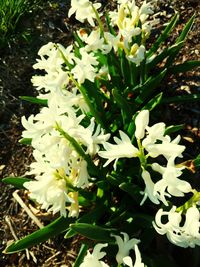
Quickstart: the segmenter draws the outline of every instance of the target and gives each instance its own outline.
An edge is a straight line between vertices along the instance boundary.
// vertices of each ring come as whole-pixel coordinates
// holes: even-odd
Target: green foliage
[[[183,46],[186,37],[194,22],[194,15],[188,22],[174,44],[166,48],[162,46],[177,23],[179,14],[175,14],[171,21],[146,53],[140,65],[128,60],[124,50],[119,47],[117,52],[113,49],[106,56],[98,51],[94,52],[100,63],[107,66],[109,79],[100,76],[93,82],[86,80],[80,85],[71,74],[69,74],[71,81],[79,90],[89,109],[84,115],[88,121],[94,116],[96,123],[112,136],[120,130],[128,134],[133,144],[138,143],[138,158],[129,163],[129,158],[125,160],[121,157],[117,162],[115,171],[108,166],[103,167],[104,160],[100,160],[97,155],[90,156],[85,147],[66,131],[57,122],[53,127],[70,145],[79,156],[87,163],[88,171],[92,185],[89,190],[82,188],[77,188],[71,184],[67,187],[70,193],[77,192],[82,208],[80,218],[60,218],[36,232],[13,243],[5,249],[4,253],[14,253],[35,245],[61,233],[65,232],[65,239],[70,238],[78,234],[85,238],[100,242],[115,242],[111,234],[116,234],[119,229],[131,235],[141,235],[145,248],[153,242],[154,236],[152,222],[155,211],[154,201],[151,206],[145,203],[141,208],[142,196],[141,192],[145,182],[140,178],[142,169],[149,170],[150,166],[147,162],[148,155],[146,156],[141,144],[135,137],[135,120],[139,111],[144,110],[153,110],[163,104],[196,101],[200,101],[200,94],[168,97],[168,92],[163,91],[162,84],[166,76],[190,70],[200,65],[198,61],[192,61],[174,65],[174,59]],[[149,266],[176,266],[174,262],[169,259],[163,259],[158,255],[153,260],[149,259]],[[14,185],[18,188],[23,188],[23,184],[30,180],[22,177],[12,178],[8,177],[3,179],[5,183]],[[46,107],[49,101],[43,99],[25,96],[20,99]],[[75,55],[80,59],[80,50],[85,45],[80,37],[75,33]],[[79,266],[87,250],[87,246],[83,245],[74,266]],[[173,133],[182,129],[183,125],[174,125],[167,128],[165,134]],[[109,31],[114,34],[114,29],[110,24],[108,15],[106,20]],[[64,58],[63,69],[69,67],[69,73],[71,67],[68,61]],[[31,139],[23,138],[19,141],[24,144],[31,144]],[[195,166],[199,169],[199,155],[194,162]],[[14,24],[15,27],[23,12],[21,11]],[[141,42],[141,35],[136,38]],[[67,183],[67,177],[63,175]]]
[[[24,189],[24,188],[23,184],[26,182],[28,182],[32,180],[24,177],[5,177],[7,178],[3,178],[2,180],[4,183],[12,185],[19,189]]]
[[[60,217],[54,221],[43,228],[39,230],[38,230],[31,234],[25,237],[18,241],[13,242],[12,244],[7,247],[4,251],[4,253],[9,254],[18,252],[30,247],[31,247],[42,242],[44,242],[50,238],[51,238],[58,235],[64,231],[69,227],[69,224],[73,222],[73,219],[71,218],[66,218]]]
[[[0,0],[0,48],[1,48],[7,45],[10,40],[16,35],[16,30],[22,17],[37,6],[41,0]]]

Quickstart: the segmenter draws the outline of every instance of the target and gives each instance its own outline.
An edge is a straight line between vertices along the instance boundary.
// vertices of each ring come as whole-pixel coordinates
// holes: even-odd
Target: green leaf
[[[184,42],[180,42],[176,44],[175,44],[170,47],[165,49],[151,61],[150,62],[146,64],[147,71],[148,71],[156,67],[157,64],[160,63],[166,58],[170,56],[175,54],[176,53],[177,55],[178,51],[182,48]]]
[[[142,109],[142,110],[146,109],[150,111],[154,109],[159,103],[160,105],[160,103],[162,99],[163,94],[162,92],[160,93],[150,100]]]
[[[32,139],[33,138],[23,138],[19,140],[19,143],[22,144],[27,145],[31,145]]]
[[[165,135],[169,135],[169,134],[182,130],[184,128],[184,124],[179,124],[181,125],[172,125],[166,128],[165,131]]]
[[[84,223],[74,223],[76,224],[71,224],[70,227],[72,229],[79,234],[93,240],[100,242],[113,242],[114,240],[115,239],[111,237],[111,233],[115,232],[116,230],[117,229],[110,228],[106,228],[95,225]]]
[[[163,98],[161,101],[162,105],[164,102],[164,104],[173,103],[182,103],[189,102],[200,101],[200,94],[190,94],[188,95],[181,95],[173,97]]]
[[[35,97],[25,96],[19,96],[19,98],[28,102],[35,103],[33,104],[38,104],[43,106],[47,106],[47,102],[48,103],[46,99],[40,99]]]
[[[195,18],[195,13],[189,20],[184,27],[179,37],[177,38],[176,43],[178,43],[184,41],[186,39],[187,35],[189,32],[194,22]]]
[[[66,230],[69,226],[69,224],[73,222],[75,220],[72,218],[68,218],[60,217],[54,221],[43,228],[25,237],[18,241],[13,242],[11,245],[7,246],[5,250],[4,249],[4,253],[9,254],[18,252],[38,244],[47,240],[61,233]]]
[[[141,195],[140,193],[141,189],[137,186],[130,183],[126,183],[124,182],[120,184],[119,187],[122,190],[129,194],[134,200],[137,204],[141,204],[140,203],[142,199],[141,200]]]
[[[191,28],[194,22],[195,17],[195,13],[186,24],[184,28],[183,29],[183,30],[178,38],[177,37],[176,44],[177,44],[181,42],[184,42],[187,36],[187,35]],[[171,54],[167,60],[166,64],[165,65],[166,68],[170,68],[169,67],[173,62],[175,57],[179,51],[177,51],[179,50],[175,51]]]
[[[145,102],[153,93],[154,89],[160,85],[160,83],[165,76],[167,69],[162,70],[157,76],[153,77],[150,79],[145,83],[141,87],[141,91],[140,95],[136,98],[135,103],[137,110],[138,108],[138,104],[144,104],[144,100]]]
[[[73,265],[73,267],[79,267],[83,261],[84,258],[88,249],[88,245],[86,244],[82,244],[81,248],[80,249],[77,257]]]
[[[19,189],[24,189],[23,183],[24,184],[25,182],[29,182],[33,180],[23,177],[6,177],[2,179],[2,183],[3,182],[7,184],[13,185],[15,187]]]
[[[158,38],[153,44],[149,51],[147,53],[147,57],[149,57],[158,50],[158,49],[162,43],[166,40],[169,35],[169,33],[173,30],[176,25],[178,18],[179,18],[179,14],[177,12],[172,18],[171,20],[164,30]]]
[[[185,72],[189,71],[196,67],[200,67],[200,61],[196,60],[192,61],[188,61],[181,64],[176,64],[178,65],[172,66],[169,70],[169,72],[173,74]]]
[[[113,97],[117,104],[121,110],[121,112],[124,125],[125,124],[129,122],[131,118],[131,108],[130,110],[129,105],[128,103],[122,95],[121,96],[117,89],[113,89],[112,92]]]
[[[96,222],[102,217],[106,210],[106,206],[101,203],[102,204],[98,205],[92,210],[81,216],[81,217],[77,219],[76,223],[87,223],[91,224]],[[75,234],[76,236],[76,232],[70,228],[69,228],[67,232],[64,237],[65,239],[73,237]]]
[[[200,167],[200,153],[194,160],[194,164],[197,169],[199,169]]]

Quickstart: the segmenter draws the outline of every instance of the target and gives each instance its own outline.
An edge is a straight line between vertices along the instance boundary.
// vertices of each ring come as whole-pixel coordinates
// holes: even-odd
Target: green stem
[[[94,105],[93,105],[91,100],[88,96],[86,92],[84,87],[79,84],[74,78],[70,72],[69,73],[70,79],[71,79],[73,83],[74,83],[81,93],[82,94],[85,101],[88,106],[93,117],[95,117],[97,123],[100,124],[104,129],[108,128],[105,126],[105,124],[96,110],[95,111]]]
[[[144,149],[141,143],[141,141],[142,140],[138,139],[137,140],[138,147],[140,152],[138,156],[140,161],[141,165],[142,168],[146,169],[147,165],[147,158],[144,152]]]
[[[85,153],[85,152],[79,143],[71,136],[67,133],[60,127],[58,123],[56,123],[56,125],[55,129],[58,130],[61,135],[69,141],[76,151],[87,163],[92,172],[92,174],[97,174],[99,173],[99,169],[94,164],[90,156]]]
[[[184,213],[191,207],[194,205],[198,204],[196,203],[200,201],[200,192],[199,192],[194,189],[193,191],[192,189],[193,196],[186,202],[181,206],[179,206],[176,210],[177,212],[181,212],[180,211]]]
[[[103,24],[100,18],[99,14],[92,3],[91,2],[91,6],[96,16],[97,21],[99,26],[101,35],[104,39],[105,43],[107,43],[107,41],[104,35],[104,29]]]

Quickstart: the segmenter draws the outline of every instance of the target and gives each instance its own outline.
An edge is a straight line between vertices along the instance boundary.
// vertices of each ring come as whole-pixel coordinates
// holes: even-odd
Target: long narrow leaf
[[[196,67],[200,67],[200,61],[196,60],[192,61],[188,61],[181,64],[176,64],[178,65],[172,66],[169,70],[169,72],[174,74],[179,73],[186,72],[191,70]]]
[[[154,109],[159,103],[160,105],[160,103],[162,99],[163,94],[162,92],[160,93],[150,100],[142,109],[146,109],[150,111]]]
[[[80,249],[77,257],[75,263],[74,261],[73,267],[79,267],[83,261],[84,257],[85,256],[88,249],[88,245],[84,244],[83,243]]]
[[[176,43],[178,43],[184,41],[186,39],[187,35],[189,32],[194,22],[195,18],[195,13],[189,20],[184,27],[179,37],[177,38]]]
[[[35,98],[37,97],[24,96],[20,96],[19,98],[28,102],[35,103],[33,104],[38,104],[43,106],[47,106],[47,100],[43,99]]]
[[[60,134],[68,140],[80,156],[86,161],[90,168],[92,174],[95,175],[99,173],[99,168],[97,168],[94,164],[92,160],[88,154],[86,154],[84,150],[80,144],[71,136],[66,132],[57,124],[56,130],[57,129],[60,133]]]
[[[172,18],[171,20],[164,30],[158,38],[154,43],[150,49],[147,53],[147,57],[149,57],[154,53],[157,51],[160,46],[166,39],[169,35],[169,33],[173,30],[176,25],[177,21],[179,17],[179,15],[177,12]]]
[[[112,92],[113,97],[119,107],[120,107],[123,120],[123,121],[125,125],[128,121],[129,123],[129,119],[131,115],[131,108],[130,110],[129,105],[123,96],[121,96],[117,89],[113,89]]]
[[[183,29],[179,37],[177,38],[176,43],[177,44],[181,42],[184,42],[194,22],[195,16],[195,14],[194,14],[187,23]],[[174,51],[167,60],[167,61],[165,65],[166,68],[169,68],[170,64],[171,66],[174,60],[174,58],[177,54],[177,51]]]
[[[43,228],[25,237],[18,241],[16,241],[10,245],[5,248],[4,253],[9,254],[18,252],[38,244],[47,240],[61,233],[66,230],[69,226],[69,224],[73,222],[74,220],[73,218],[69,218],[59,217],[59,218]]]
[[[180,43],[175,44],[170,47],[165,49],[150,62],[149,62],[146,67],[148,72],[150,70],[154,68],[155,68],[155,66],[159,63],[160,63],[166,58],[170,56],[175,53],[177,54],[182,47],[184,42],[180,42]]]
[[[182,103],[189,102],[200,101],[200,94],[191,94],[189,95],[182,95],[171,97],[163,98],[161,101],[161,103],[166,103],[164,104],[168,103],[166,104],[171,103]]]
[[[138,105],[140,105],[147,101],[149,97],[153,94],[154,89],[158,87],[162,79],[164,78],[167,71],[167,69],[164,69],[164,70],[157,75],[158,76],[153,77],[149,80],[141,87],[141,91],[140,95],[136,98],[135,103],[135,104],[138,109]]]
[[[111,237],[111,233],[115,232],[116,231],[115,229],[100,227],[100,226],[84,223],[74,223],[76,224],[71,224],[70,227],[72,229],[79,234],[84,236],[92,240],[98,241],[101,242],[111,242],[115,240]]]
[[[3,182],[7,184],[13,185],[15,187],[19,189],[24,189],[23,183],[24,184],[25,182],[29,182],[32,180],[24,177],[6,177],[2,179],[2,183]]]

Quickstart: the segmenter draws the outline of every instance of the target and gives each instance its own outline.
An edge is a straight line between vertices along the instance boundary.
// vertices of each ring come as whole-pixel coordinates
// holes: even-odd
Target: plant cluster
[[[16,30],[22,17],[28,12],[32,10],[36,7],[40,0],[1,0],[0,3],[0,48],[4,47],[14,38],[16,34]]]
[[[51,42],[41,47],[38,53],[39,57],[33,67],[40,72],[31,79],[38,92],[37,98],[25,96],[22,99],[39,104],[41,108],[37,114],[21,120],[25,129],[22,134],[21,143],[28,144],[33,147],[34,162],[30,165],[30,170],[24,175],[35,175],[34,181],[26,177],[4,178],[5,182],[28,190],[30,198],[42,206],[40,208],[61,216],[50,224],[26,237],[10,245],[5,249],[5,253],[15,253],[65,231],[65,238],[71,238],[77,234],[84,235],[85,241],[73,266],[127,266],[131,267],[154,266],[165,266],[151,259],[151,244],[160,235],[164,235],[176,246],[193,248],[200,243],[200,217],[199,208],[200,194],[191,183],[188,161],[182,159],[186,148],[181,142],[181,135],[173,136],[182,126],[168,126],[163,122],[152,123],[156,118],[154,110],[165,102],[170,100],[162,90],[161,82],[168,73],[175,73],[188,70],[200,64],[196,61],[173,65],[174,58],[181,48],[194,20],[194,15],[188,22],[173,46],[162,48],[162,44],[177,23],[178,14],[175,15],[154,43],[147,50],[147,42],[152,30],[159,22],[153,11],[153,3],[144,1],[140,7],[133,1],[117,0],[117,10],[103,13],[100,3],[92,3],[88,0],[72,0],[68,15],[73,16],[82,23],[87,21],[89,27],[80,29],[74,34],[75,42],[67,47]],[[88,249],[88,239],[95,240],[92,254]],[[200,158],[190,160],[198,168]],[[192,100],[200,95],[192,95],[184,100]],[[135,250],[135,256],[131,257],[130,249]],[[174,98],[170,101],[180,101],[180,98]],[[107,255],[107,261],[102,259]]]

